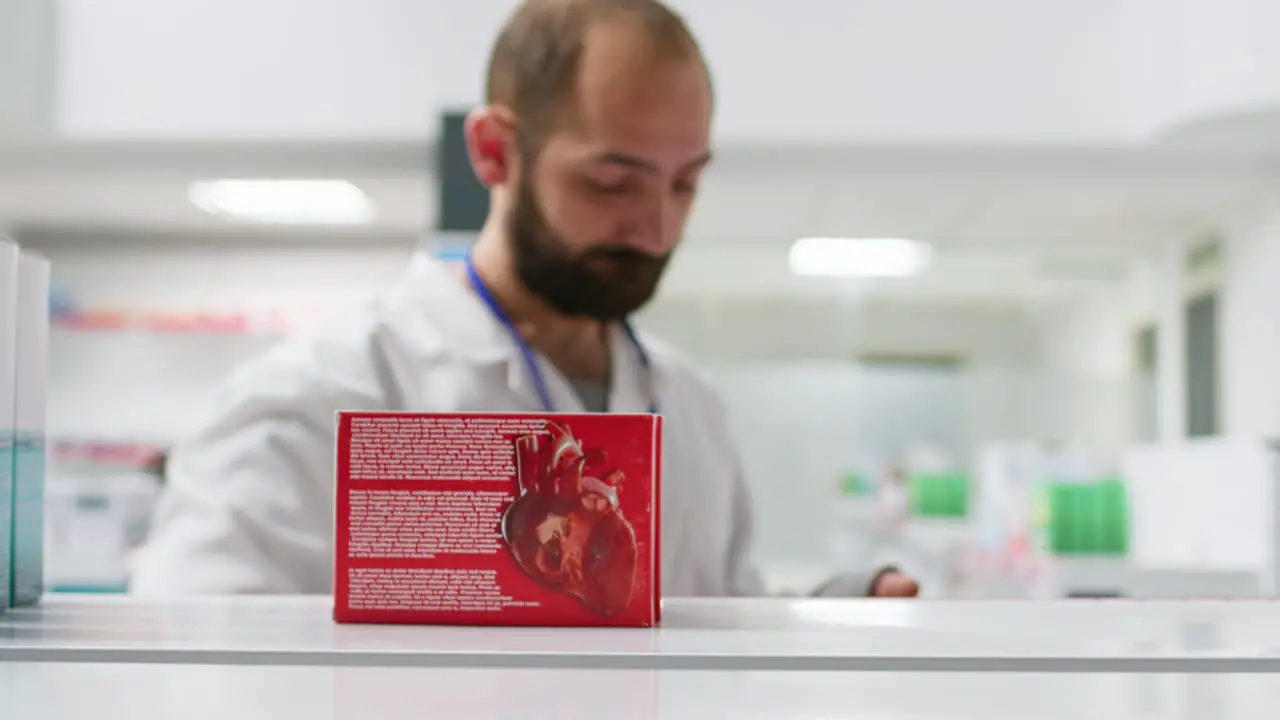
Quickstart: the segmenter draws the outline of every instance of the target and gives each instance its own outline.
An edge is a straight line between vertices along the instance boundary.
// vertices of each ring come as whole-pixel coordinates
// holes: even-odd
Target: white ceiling
[[[1206,153],[1182,149],[862,148],[730,148],[723,148],[701,194],[687,243],[668,286],[673,292],[758,293],[829,292],[835,287],[922,300],[1008,302],[1053,299],[1122,278],[1131,260],[1163,242],[1208,232],[1228,217],[1280,191],[1280,156],[1256,153]],[[42,143],[0,145],[0,220],[37,243],[88,242],[131,244],[142,238],[174,243],[217,240],[242,242],[325,241],[412,243],[433,225],[434,195],[429,146],[411,143]],[[379,207],[375,224],[357,229],[270,229],[238,227],[200,212],[184,197],[187,184],[194,179],[236,176],[346,177],[362,187]],[[806,281],[789,276],[784,260],[789,243],[803,235],[894,235],[929,240],[938,247],[938,262],[927,276],[904,282],[863,286]]]

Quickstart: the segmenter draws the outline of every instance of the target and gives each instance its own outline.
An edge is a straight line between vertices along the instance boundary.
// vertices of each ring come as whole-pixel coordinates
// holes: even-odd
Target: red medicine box
[[[660,483],[662,418],[655,415],[591,414],[440,414],[339,412],[336,470],[335,621],[342,623],[652,627],[660,619]]]

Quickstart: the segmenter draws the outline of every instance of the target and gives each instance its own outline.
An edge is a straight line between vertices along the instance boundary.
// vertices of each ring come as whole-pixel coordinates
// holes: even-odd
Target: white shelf
[[[50,720],[279,720],[284,717],[312,720],[574,720],[592,718],[619,720],[1008,720],[1185,720],[1255,720],[1273,717],[1280,694],[1280,682],[1273,676],[1108,675],[1104,674],[780,673],[645,671],[502,670],[291,667],[0,663],[0,708],[6,718]]]
[[[42,608],[14,611],[0,619],[0,662],[189,663],[270,666],[422,667],[736,671],[821,670],[1043,672],[1127,672],[1280,671],[1280,613],[1268,602],[1059,601],[1055,602],[942,602],[870,600],[670,600],[665,603],[663,628],[654,631],[539,628],[413,627],[338,625],[330,620],[331,602],[324,597],[205,599],[169,604],[122,598],[49,597]]]
[[[652,631],[506,628],[339,626],[330,621],[328,597],[202,599],[169,604],[125,598],[49,597],[41,608],[14,611],[0,619],[0,716],[49,720],[271,719],[293,717],[338,720],[418,720],[421,716],[495,720],[596,717],[630,720],[892,718],[1001,720],[1044,719],[1213,718],[1223,720],[1268,717],[1280,699],[1275,650],[1280,647],[1280,614],[1270,602],[970,602],[739,600],[668,600],[664,628]],[[817,668],[875,670],[879,672],[818,672]]]

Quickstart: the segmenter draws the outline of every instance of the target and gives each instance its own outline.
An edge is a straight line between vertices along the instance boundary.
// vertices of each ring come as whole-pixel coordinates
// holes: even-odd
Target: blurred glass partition
[[[955,466],[967,462],[968,448],[965,379],[961,362],[954,357],[866,357],[858,363],[857,381],[860,424],[857,431],[858,443],[874,448],[878,456],[900,459],[898,463],[910,465],[914,458],[927,465]]]
[[[982,449],[996,443],[1032,441],[1088,448],[1107,458],[1130,442],[1135,425],[1129,383],[1089,381],[1031,370],[970,369],[956,364],[873,362],[794,361],[761,363],[717,364],[706,369],[724,396],[756,508],[757,554],[767,573],[789,587],[798,587],[835,570],[850,559],[843,527],[850,522],[862,524],[864,531],[884,519],[897,482],[905,494],[945,480],[970,484]],[[864,510],[850,513],[850,497],[856,496]],[[903,512],[915,515],[921,504],[914,499]]]

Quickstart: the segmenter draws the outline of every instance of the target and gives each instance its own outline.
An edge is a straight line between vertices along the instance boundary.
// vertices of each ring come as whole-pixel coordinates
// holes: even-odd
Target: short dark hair
[[[664,56],[682,60],[693,59],[706,66],[696,39],[681,16],[659,0],[524,0],[506,21],[492,49],[487,74],[486,102],[510,107],[520,121],[520,145],[526,149],[536,148],[561,116],[567,101],[573,97],[585,39],[590,30],[603,20],[622,19],[632,21],[640,33]]]

